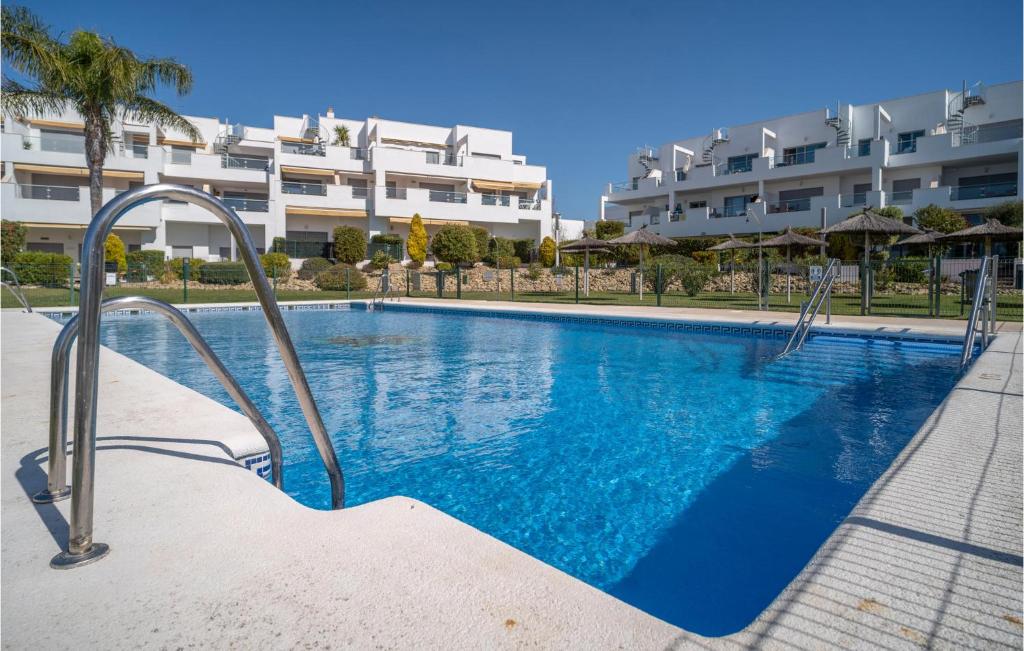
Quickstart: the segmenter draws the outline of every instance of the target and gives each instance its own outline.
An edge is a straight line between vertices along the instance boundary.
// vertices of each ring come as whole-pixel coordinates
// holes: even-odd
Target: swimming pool
[[[723,635],[743,628],[787,585],[950,390],[956,378],[959,349],[950,344],[817,336],[799,354],[777,361],[784,339],[731,333],[697,333],[645,325],[500,318],[445,312],[340,310],[285,311],[286,319],[346,475],[348,506],[398,494],[419,499],[666,621],[704,635]],[[260,312],[199,312],[190,316],[280,434],[284,448],[286,489],[295,499],[318,508],[328,508],[328,481]],[[231,407],[230,399],[177,331],[156,316],[104,316],[102,343]]]

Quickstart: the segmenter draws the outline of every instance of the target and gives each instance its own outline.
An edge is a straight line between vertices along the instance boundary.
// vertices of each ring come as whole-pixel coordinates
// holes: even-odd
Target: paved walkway
[[[102,352],[96,503],[96,537],[113,548],[108,559],[64,573],[46,565],[67,539],[67,502],[36,508],[27,497],[44,486],[49,349],[58,327],[43,316],[3,311],[2,324],[2,613],[3,646],[14,648],[256,647],[503,648],[829,647],[892,648],[1021,647],[1022,345],[1019,331],[1001,334],[789,588],[746,630],[728,638],[704,639],[659,621],[413,499],[396,497],[337,512],[319,512],[302,507],[232,461],[263,444],[246,420],[238,414],[111,351]],[[672,309],[586,307],[588,311],[663,316]]]

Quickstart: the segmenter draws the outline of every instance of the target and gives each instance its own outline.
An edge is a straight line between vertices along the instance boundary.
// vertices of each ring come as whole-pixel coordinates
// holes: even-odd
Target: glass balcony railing
[[[951,200],[956,201],[972,200],[989,198],[1006,197],[1015,197],[1018,193],[1018,183],[1014,181],[1010,182],[995,183],[980,185],[958,186],[951,188]]]
[[[79,201],[80,197],[80,187],[76,186],[60,186],[25,184],[17,184],[18,196],[25,199],[42,200],[67,201]]]
[[[520,198],[518,202],[518,208],[522,210],[541,210],[541,200],[524,199]]]
[[[281,183],[281,191],[285,194],[314,195],[312,196],[326,196],[326,185],[321,183],[312,183],[285,181]]]
[[[507,207],[511,205],[511,197],[507,195],[482,194],[481,197],[481,204],[487,206],[503,206]]]
[[[685,181],[687,176],[686,171],[678,168],[675,172],[675,180],[678,182]]]
[[[430,190],[429,195],[429,200],[432,202],[454,203],[467,204],[467,196],[465,193],[444,191]]]
[[[815,163],[815,150],[808,150],[800,152],[780,155],[776,155],[773,160],[773,167],[783,167]]]
[[[912,153],[916,152],[916,139],[911,140],[905,140],[896,142],[893,147],[892,154],[899,154]]]
[[[323,145],[311,143],[282,143],[282,153],[326,157],[326,152]]]
[[[387,187],[385,189],[385,197],[389,199],[396,199],[403,200],[407,199],[407,188]]]
[[[360,199],[364,199],[368,197],[369,192],[367,187],[351,186],[351,194],[352,198]]]
[[[221,167],[227,169],[237,169],[265,171],[269,170],[270,164],[269,159],[252,157],[241,156],[230,154],[223,154],[221,158]]]
[[[369,154],[367,149],[361,148],[350,148],[350,158],[354,160],[367,160]]]
[[[810,198],[801,198],[799,199],[784,200],[773,203],[768,203],[767,210],[768,214],[798,212],[810,210]]]
[[[890,194],[888,203],[892,205],[902,205],[911,203],[913,199],[913,190],[907,190],[905,191],[895,191]]]
[[[252,212],[269,212],[269,201],[264,199],[233,197],[224,197],[223,202],[235,211]]]
[[[630,182],[625,182],[615,183],[611,184],[611,192],[621,192],[637,190],[638,188],[638,181],[632,181]]]
[[[866,205],[867,199],[867,192],[855,192],[855,193],[840,195],[840,205],[843,207],[853,207]]]

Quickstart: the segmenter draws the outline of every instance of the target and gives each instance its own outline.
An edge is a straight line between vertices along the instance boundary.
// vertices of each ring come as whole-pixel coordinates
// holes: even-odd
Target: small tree
[[[538,253],[540,263],[546,267],[551,267],[555,265],[556,251],[556,242],[549,236],[545,236],[540,245]]]
[[[274,237],[272,241],[271,252],[280,253],[286,253],[286,238],[278,236],[279,237]]]
[[[334,256],[340,262],[350,264],[356,264],[364,259],[367,251],[367,242],[365,233],[359,228],[348,226],[339,226],[333,230],[334,244]]]
[[[475,261],[480,261],[488,254],[490,245],[491,236],[487,229],[479,226],[471,226],[470,228],[475,238],[476,256]]]
[[[625,230],[625,223],[620,221],[600,221],[596,223],[596,235],[598,239],[607,240],[614,239],[623,235]]]
[[[428,237],[422,219],[417,212],[413,217],[410,226],[407,247],[409,258],[417,265],[422,265],[426,258],[427,251]]]
[[[24,249],[27,238],[27,227],[21,222],[6,220],[2,220],[2,232],[0,232],[0,263],[4,266],[9,266],[17,253]]]
[[[914,215],[918,227],[930,229],[945,234],[951,233],[967,228],[966,219],[958,212],[932,204],[930,204],[917,210]]]
[[[431,245],[432,252],[438,259],[448,263],[455,264],[466,262],[472,262],[477,259],[476,240],[473,232],[469,227],[460,225],[445,225],[440,228],[433,238]]]
[[[993,218],[1008,226],[1020,228],[1024,222],[1024,202],[1011,200],[991,207],[985,213],[985,218]]]
[[[105,244],[105,262],[110,263],[116,263],[118,272],[125,272],[127,269],[127,262],[125,248],[123,241],[116,235],[112,233],[107,237]]]
[[[902,220],[904,216],[902,209],[898,206],[887,206],[883,208],[873,209],[872,211],[879,215],[893,219]]]
[[[344,125],[336,125],[334,128],[334,140],[332,144],[336,146],[350,147],[350,135],[348,127]]]

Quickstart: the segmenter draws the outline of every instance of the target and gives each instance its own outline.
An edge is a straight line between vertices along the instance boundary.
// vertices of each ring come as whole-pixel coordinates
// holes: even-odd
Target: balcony
[[[291,181],[281,181],[281,190],[282,194],[291,194],[315,196],[326,196],[327,192],[327,184],[319,183],[295,182]]]
[[[467,193],[430,190],[429,193],[429,201],[433,202],[450,203],[466,204],[468,199]]]
[[[12,162],[70,167],[86,167],[83,138],[57,138],[32,136],[16,133],[3,133],[2,138],[2,148],[0,156],[3,160]],[[144,171],[153,167],[149,160],[155,160],[158,166],[165,152],[161,147],[139,144],[137,152],[129,146],[126,150],[120,143],[114,143],[108,150],[105,167],[111,170],[134,171]]]
[[[79,201],[81,197],[80,186],[57,186],[47,185],[17,184],[17,192],[16,196],[23,199],[57,201]]]
[[[385,198],[392,199],[407,200],[407,188],[387,187],[385,189]]]
[[[450,154],[445,154],[443,157],[440,152],[426,151],[428,152],[424,152],[426,163],[432,165],[444,165],[460,167],[463,165],[463,157]]]
[[[257,199],[233,197],[226,197],[221,200],[228,206],[238,212],[269,212],[269,201],[264,199]]]
[[[423,219],[456,220],[512,224],[524,220],[538,220],[550,215],[551,203],[547,200],[520,200],[514,196],[510,196],[507,203],[500,198],[492,201],[489,197],[496,196],[477,193],[449,192],[419,188],[392,188],[376,186],[373,191],[374,210],[376,214],[398,217],[410,217],[417,212]]]
[[[351,172],[367,172],[365,163],[369,158],[369,150],[356,148],[327,145],[322,148],[323,154],[310,154],[282,151],[278,156],[278,167],[292,166],[297,167],[312,167]]]
[[[808,211],[811,207],[811,197],[779,201],[767,204],[767,213],[771,214]]]
[[[484,179],[517,184],[528,184],[534,187],[544,184],[547,179],[545,167],[523,164],[517,161],[477,156],[465,156],[457,157],[439,152],[429,152],[383,146],[372,149],[372,162],[374,169],[407,174],[462,179]]]
[[[281,197],[286,206],[341,209],[366,210],[369,193],[368,188],[343,185],[282,181],[280,185]]]
[[[511,206],[511,196],[506,195],[482,194],[481,199],[482,205],[489,206]]]
[[[897,191],[891,192],[888,196],[888,203],[891,205],[905,205],[913,203],[913,198],[914,190],[907,190],[905,191]]]
[[[225,169],[270,171],[271,163],[269,159],[263,158],[243,156],[235,154],[221,154],[221,167]]]
[[[1007,197],[1016,197],[1018,194],[1018,182],[1003,182],[981,185],[959,186],[951,187],[951,201],[963,201]]]
[[[520,198],[518,201],[518,208],[521,210],[541,210],[542,205],[542,201],[539,199],[524,199]]]

